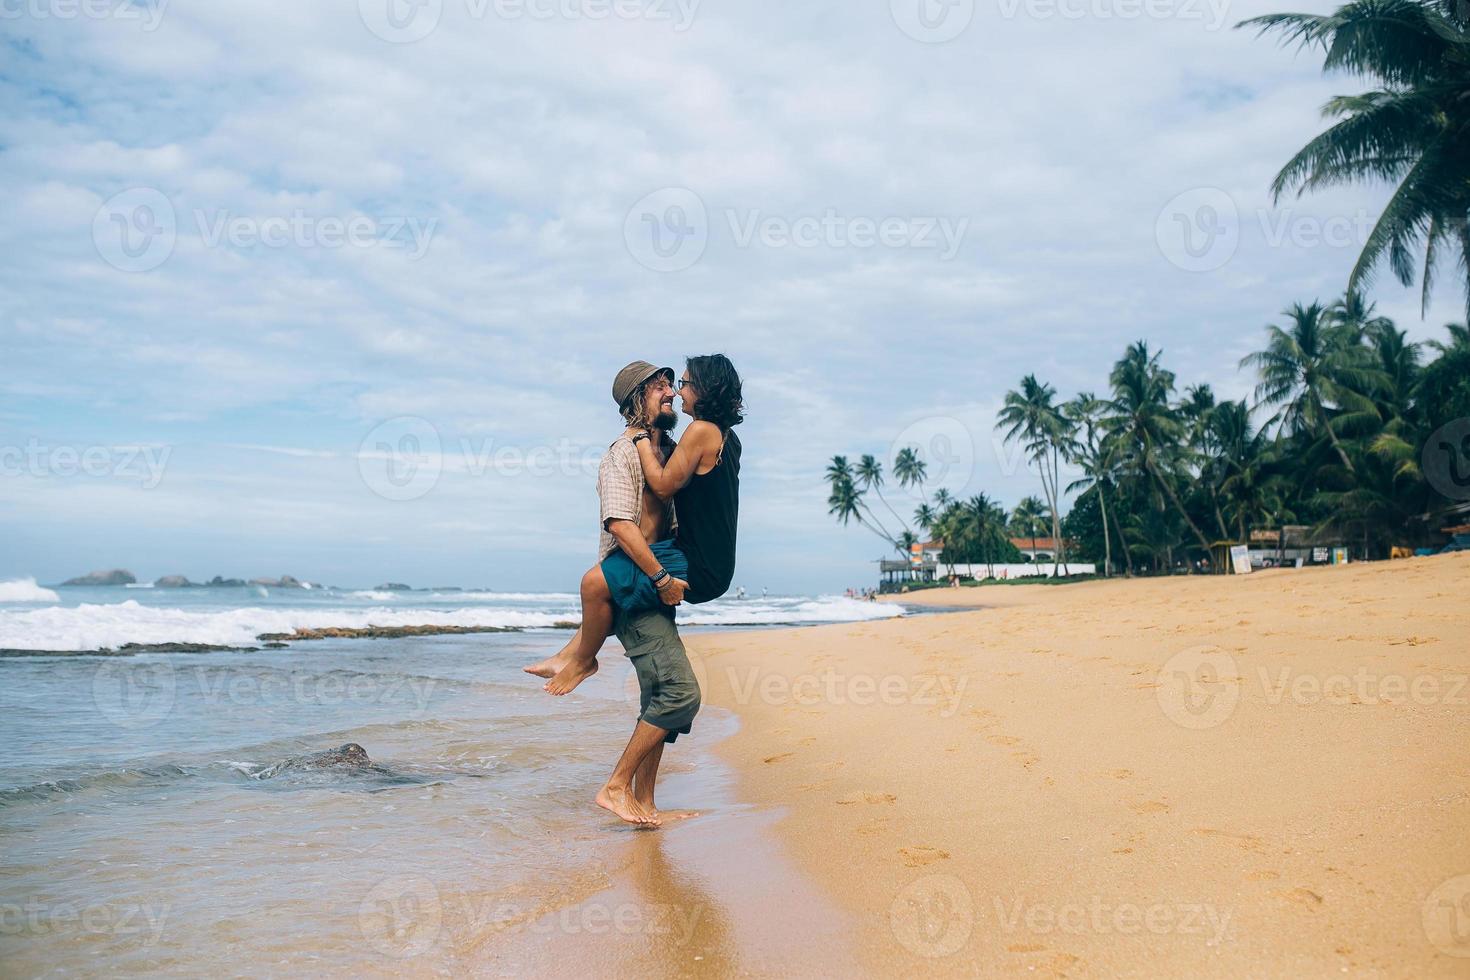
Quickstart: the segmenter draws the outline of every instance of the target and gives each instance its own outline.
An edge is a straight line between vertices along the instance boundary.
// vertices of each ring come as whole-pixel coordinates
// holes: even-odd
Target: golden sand
[[[737,770],[739,796],[782,814],[772,829],[783,850],[849,918],[847,950],[868,974],[1026,974],[1042,976],[1470,976],[1470,554],[1373,564],[1202,577],[942,590],[902,597],[909,604],[983,605],[984,610],[833,627],[689,637],[709,703],[734,709],[742,729],[719,749]],[[772,894],[768,914],[781,915],[781,896]]]

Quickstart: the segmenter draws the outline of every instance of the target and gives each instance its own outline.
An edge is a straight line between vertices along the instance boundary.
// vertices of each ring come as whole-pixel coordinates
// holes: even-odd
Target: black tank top
[[[719,463],[706,474],[694,476],[674,497],[678,522],[677,544],[689,560],[687,602],[702,603],[723,595],[730,585],[735,568],[741,445],[738,437],[732,430],[727,433]]]

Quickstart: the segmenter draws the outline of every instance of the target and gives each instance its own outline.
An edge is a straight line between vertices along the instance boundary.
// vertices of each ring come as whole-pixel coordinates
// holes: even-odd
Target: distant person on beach
[[[548,679],[547,693],[564,695],[597,670],[596,656],[607,636],[615,632],[636,669],[642,696],[642,711],[634,735],[597,802],[631,823],[659,825],[652,792],[664,743],[689,730],[701,695],[673,621],[674,607],[684,600],[696,603],[716,598],[727,590],[734,572],[741,443],[731,428],[743,421],[740,378],[727,357],[719,354],[689,358],[678,388],[685,413],[694,420],[677,446],[667,435],[675,424],[673,370],[637,360],[618,373],[612,392],[628,427],[603,456],[598,479],[602,526],[599,564],[582,576],[582,624],[567,645],[555,655],[524,670]]]

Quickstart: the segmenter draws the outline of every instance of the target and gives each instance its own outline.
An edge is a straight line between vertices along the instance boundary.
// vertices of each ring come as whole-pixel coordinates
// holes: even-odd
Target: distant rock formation
[[[120,586],[137,583],[137,579],[131,572],[123,569],[113,569],[102,571],[95,571],[63,582],[62,586]]]
[[[198,587],[198,584],[191,581],[184,575],[168,575],[156,579],[153,584],[157,588],[187,588]]]
[[[267,578],[255,578],[250,580],[250,584],[281,588],[307,588],[301,581],[290,575],[284,575],[277,579]]]
[[[412,587],[406,584],[400,583],[390,582],[374,586],[375,590],[384,591],[412,591]]]
[[[430,625],[412,626],[385,626],[312,628],[298,627],[291,633],[264,633],[257,636],[258,640],[265,642],[299,641],[335,638],[391,638],[427,635],[520,632],[522,627]]]
[[[210,587],[242,587],[247,584],[244,580],[233,578],[227,579],[217,575],[208,582],[203,584]]]

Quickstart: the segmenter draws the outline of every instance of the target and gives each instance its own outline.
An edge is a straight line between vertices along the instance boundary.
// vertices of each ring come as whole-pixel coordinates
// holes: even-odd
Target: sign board
[[[1326,563],[1329,559],[1329,550],[1325,547],[1314,547],[1312,550],[1312,561],[1315,563]]]
[[[1231,545],[1230,554],[1234,574],[1247,574],[1251,572],[1251,566],[1248,545]]]
[[[1344,546],[1337,546],[1332,548],[1332,564],[1336,565],[1348,563],[1348,549]]]

